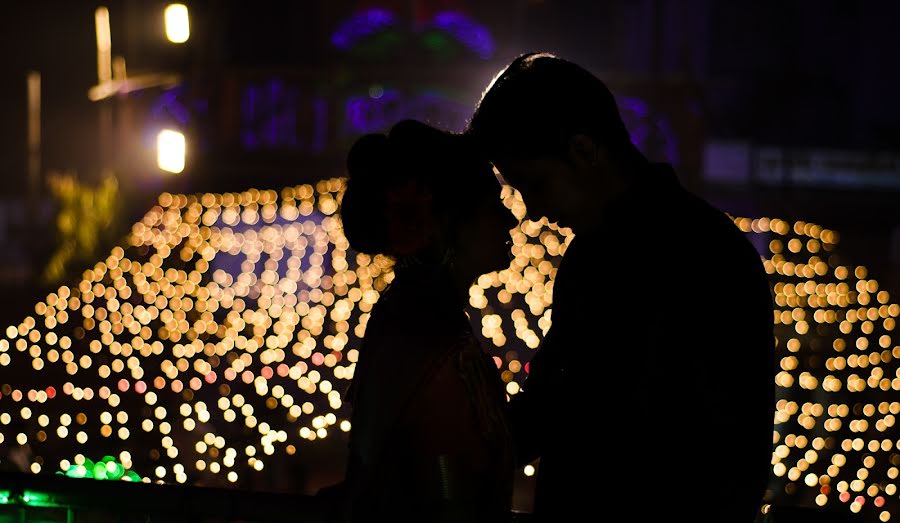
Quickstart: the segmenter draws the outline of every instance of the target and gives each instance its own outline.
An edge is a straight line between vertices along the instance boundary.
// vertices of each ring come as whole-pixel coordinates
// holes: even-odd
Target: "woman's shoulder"
[[[401,324],[411,332],[423,332],[423,329],[444,329],[459,323],[459,318],[464,316],[463,308],[456,298],[450,281],[446,276],[428,272],[404,272],[398,276],[382,294],[372,310],[370,323],[393,325]]]

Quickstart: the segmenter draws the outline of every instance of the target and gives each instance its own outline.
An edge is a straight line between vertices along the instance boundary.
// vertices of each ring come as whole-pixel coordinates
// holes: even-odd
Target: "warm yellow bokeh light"
[[[164,18],[166,37],[170,42],[178,44],[185,43],[190,37],[190,29],[189,12],[187,6],[183,4],[169,4],[164,11]]]
[[[277,460],[298,454],[313,440],[345,436],[351,429],[342,394],[353,375],[369,316],[394,277],[391,259],[351,252],[338,219],[344,180],[336,178],[275,191],[254,189],[232,193],[188,195],[164,193],[144,218],[133,226],[127,243],[83,271],[81,282],[53,290],[19,323],[7,326],[0,348],[0,364],[29,372],[53,370],[66,378],[42,390],[18,385],[13,371],[0,384],[0,446],[30,445],[35,452],[27,467],[70,460],[77,444],[110,444],[113,455],[129,451],[129,466],[147,476],[169,482],[239,485]],[[773,283],[778,401],[774,407],[771,502],[798,496],[825,507],[836,505],[884,519],[894,511],[899,462],[893,430],[900,407],[893,397],[900,389],[897,365],[900,351],[893,333],[900,308],[868,269],[837,257],[838,234],[815,224],[768,218],[733,217],[736,226],[750,236],[761,235],[761,260]],[[482,275],[468,291],[469,313],[502,378],[508,397],[521,393],[532,355],[552,326],[553,285],[558,265],[573,237],[572,231],[545,221],[525,221],[511,234],[513,259],[508,268]],[[510,189],[504,187],[504,205],[524,218],[524,202]],[[629,313],[648,316],[666,308],[664,303],[648,298],[647,308]],[[184,170],[184,136],[169,166]],[[582,363],[601,372],[605,359],[586,356]],[[687,377],[701,383],[705,376]]]
[[[163,129],[157,136],[157,163],[159,168],[164,171],[176,174],[181,173],[184,169],[185,165],[186,143],[184,134],[180,132],[168,129]]]

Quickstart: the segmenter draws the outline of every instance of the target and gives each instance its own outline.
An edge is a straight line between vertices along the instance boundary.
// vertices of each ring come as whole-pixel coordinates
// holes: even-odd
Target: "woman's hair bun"
[[[347,157],[347,169],[351,179],[356,180],[370,180],[383,178],[390,166],[389,154],[390,144],[387,136],[383,134],[366,134],[358,139],[352,146]]]
[[[489,163],[481,157],[466,136],[447,132],[416,120],[402,120],[394,125],[387,134],[368,134],[361,137],[351,146],[347,158],[347,170],[349,177],[341,206],[341,212],[345,236],[354,250],[371,254],[380,253],[391,254],[392,250],[388,235],[388,192],[411,181],[432,192],[434,210],[453,220],[467,217],[483,198],[498,198],[499,189]]]

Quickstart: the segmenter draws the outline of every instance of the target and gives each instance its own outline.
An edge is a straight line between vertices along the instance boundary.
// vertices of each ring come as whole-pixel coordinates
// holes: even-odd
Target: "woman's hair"
[[[452,227],[462,221],[486,198],[498,198],[499,188],[490,164],[477,154],[468,137],[439,130],[416,120],[404,120],[393,126],[387,134],[369,134],[361,137],[352,145],[347,158],[348,181],[341,205],[341,214],[345,236],[354,250],[370,254],[396,255],[395,248],[388,233],[389,217],[392,211],[390,194],[400,188],[413,184],[420,190],[430,193],[433,213]]]

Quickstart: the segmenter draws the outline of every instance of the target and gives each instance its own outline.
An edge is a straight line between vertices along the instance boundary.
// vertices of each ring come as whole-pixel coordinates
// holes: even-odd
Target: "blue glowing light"
[[[241,128],[241,142],[248,149],[253,150],[263,148],[295,148],[299,142],[297,119],[299,95],[297,89],[285,85],[281,80],[273,79],[262,85],[250,85],[245,88],[241,100],[242,123]]]
[[[395,17],[393,13],[385,9],[377,8],[372,8],[356,13],[342,23],[333,34],[331,40],[335,47],[345,50],[350,48],[363,38],[377,33],[395,24]]]
[[[457,11],[446,10],[436,13],[429,23],[414,28],[411,32],[419,34],[432,29],[447,34],[482,59],[489,59],[496,51],[496,44],[488,28],[475,20],[470,15]],[[389,10],[378,8],[373,8],[356,13],[342,23],[333,34],[331,39],[334,46],[343,50],[349,50],[365,38],[394,27],[397,23],[397,17]]]
[[[150,115],[151,119],[158,122],[173,123],[181,124],[179,126],[187,126],[191,119],[191,112],[187,105],[181,99],[184,94],[184,90],[183,86],[178,86],[164,91],[153,103],[150,109]]]

